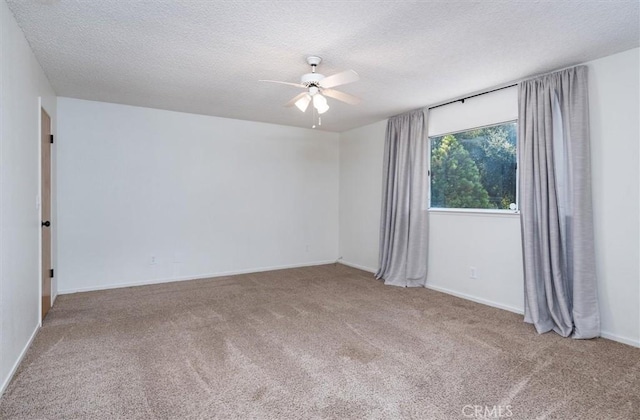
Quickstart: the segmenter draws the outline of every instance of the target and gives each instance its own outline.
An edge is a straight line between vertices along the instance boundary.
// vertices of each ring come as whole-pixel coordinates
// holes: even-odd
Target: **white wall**
[[[40,101],[55,122],[56,106],[55,95],[5,2],[0,1],[0,174],[0,393],[4,390],[36,331],[40,322],[40,210],[36,205],[40,190]]]
[[[640,346],[640,171],[640,82],[640,49],[635,49],[588,63],[590,83],[590,121],[592,141],[592,158],[596,263],[601,309],[602,330],[605,336]]]
[[[590,94],[594,207],[598,277],[603,336],[640,347],[640,272],[639,268],[640,246],[639,222],[640,218],[639,133],[639,50],[635,49],[588,63],[590,74]],[[511,215],[434,212],[430,212],[429,287],[517,312],[523,311],[523,281],[519,217]],[[382,158],[386,120],[341,134],[340,203],[340,253],[345,263],[374,271],[377,267],[377,242],[379,226]],[[471,280],[469,266],[476,267],[478,279]]]
[[[518,119],[518,86],[508,86],[482,95],[469,98],[462,102],[458,101],[453,103],[435,107],[429,111],[428,116],[428,136],[437,136],[495,124],[512,121]]]
[[[338,254],[338,134],[298,128],[65,98],[58,98],[58,109],[58,275],[60,293],[251,271],[336,261]],[[153,255],[157,263],[150,264]]]
[[[361,269],[372,271],[376,270],[378,260],[379,226],[380,220],[384,142],[384,135],[386,128],[386,120],[342,133],[340,137],[340,253],[343,262]]]
[[[523,312],[523,295],[524,291],[519,216],[515,214],[464,213],[432,211],[430,217],[428,287],[493,306],[517,312]],[[471,267],[474,267],[476,278],[471,279]]]

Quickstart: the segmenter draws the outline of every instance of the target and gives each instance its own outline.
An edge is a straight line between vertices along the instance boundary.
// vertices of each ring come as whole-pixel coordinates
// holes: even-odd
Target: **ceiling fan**
[[[300,83],[294,83],[271,80],[259,80],[262,82],[268,82],[289,85],[305,89],[305,91],[292,98],[285,106],[290,107],[294,105],[304,113],[311,102],[318,114],[323,114],[330,108],[325,97],[326,96],[350,104],[355,105],[362,101],[358,98],[349,94],[332,89],[334,87],[354,82],[359,80],[358,74],[352,70],[348,70],[326,77],[320,73],[316,73],[316,68],[322,60],[319,56],[309,56],[306,61],[311,67],[311,73],[304,74],[301,78]]]

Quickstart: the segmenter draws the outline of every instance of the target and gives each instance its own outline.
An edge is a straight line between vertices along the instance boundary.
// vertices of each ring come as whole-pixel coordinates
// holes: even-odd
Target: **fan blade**
[[[294,97],[289,101],[285,104],[285,107],[291,107],[294,105],[299,106],[297,107],[302,110],[301,111],[305,112],[308,105],[311,100],[311,99],[307,93],[308,92],[303,92]],[[304,99],[307,97],[306,101],[306,105]],[[298,105],[298,101],[301,101],[299,105]]]
[[[352,105],[356,105],[360,103],[361,99],[352,95],[346,93],[331,89],[323,89],[322,92],[324,95],[338,100]]]
[[[259,80],[259,82],[265,82],[276,83],[280,84],[289,85],[302,88],[306,88],[307,87],[303,85],[298,83],[293,83],[280,81],[270,80]]]
[[[351,70],[347,70],[342,72],[326,77],[319,82],[320,87],[325,88],[330,88],[341,85],[354,82],[359,80],[359,75],[355,71]]]

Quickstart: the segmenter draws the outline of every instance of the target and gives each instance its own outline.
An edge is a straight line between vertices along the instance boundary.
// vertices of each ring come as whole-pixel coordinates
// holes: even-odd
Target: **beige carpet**
[[[552,334],[538,335],[520,316],[425,289],[406,289],[384,286],[368,273],[335,264],[315,267],[60,296],[0,403],[1,419],[180,418],[277,419],[320,418],[425,419],[476,418],[561,419],[640,419],[640,349],[601,339],[579,342]]]

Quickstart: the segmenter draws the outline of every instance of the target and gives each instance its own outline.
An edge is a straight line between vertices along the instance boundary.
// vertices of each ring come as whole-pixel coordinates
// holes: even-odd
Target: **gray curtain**
[[[384,279],[385,284],[407,287],[425,287],[427,271],[428,217],[428,143],[425,110],[416,110],[389,119],[387,126],[384,156],[382,202],[379,253],[379,268],[375,277]]]
[[[575,338],[592,338],[600,335],[600,325],[595,273],[592,211],[587,67],[579,66],[522,82],[519,88],[520,195],[525,285],[525,322],[534,324],[539,334],[553,330],[566,337],[571,335]]]

